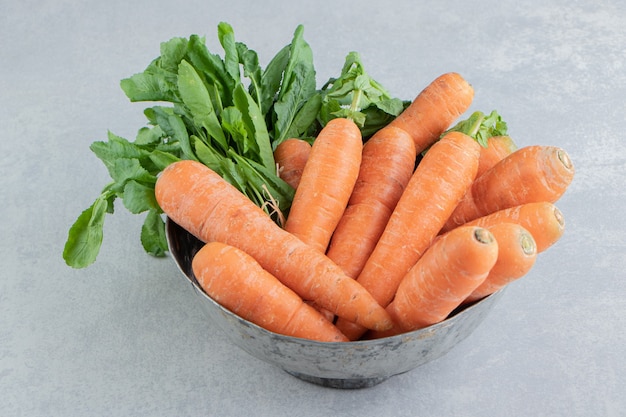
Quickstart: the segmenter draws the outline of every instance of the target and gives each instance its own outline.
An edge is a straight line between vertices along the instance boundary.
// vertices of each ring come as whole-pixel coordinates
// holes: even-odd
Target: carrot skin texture
[[[424,156],[414,172],[397,204],[381,237],[357,279],[383,307],[387,306],[393,298],[399,284],[408,271],[419,259],[426,250],[471,184],[477,170],[480,146],[475,140],[460,132],[451,132],[435,143]],[[350,340],[357,340],[365,330],[339,319],[336,325]]]
[[[473,87],[458,73],[450,72],[439,76],[423,89],[406,109],[388,125],[404,130],[413,137],[417,154],[421,153],[436,141],[449,127],[456,119],[468,109],[474,97]]]
[[[414,170],[416,155],[414,143],[410,135],[401,129],[387,126],[373,135],[363,146],[361,165],[356,183],[345,211],[331,239],[327,253],[328,257],[340,266],[346,274],[354,278],[358,276],[381,235]]]
[[[199,284],[209,296],[221,305],[244,319],[252,322],[270,331],[284,335],[326,342],[340,342],[347,341],[346,337],[331,323],[312,307],[304,303],[299,296],[266,271],[249,255],[235,247],[217,242],[209,242],[194,256],[192,267]]]
[[[449,230],[459,225],[499,210],[527,203],[546,201],[554,203],[560,198],[567,189],[573,179],[574,173],[574,167],[567,153],[561,148],[550,146],[535,145],[521,148],[506,157],[476,179],[473,185],[444,226],[443,231]]]
[[[275,161],[278,167],[279,177],[295,189],[298,187],[303,171],[311,150],[311,146],[307,141],[296,138],[289,138],[279,144],[274,151],[274,155]]]
[[[325,254],[332,235],[344,212],[358,176],[362,155],[363,144],[360,130],[353,121],[345,118],[337,118],[331,120],[322,130],[314,141],[291,206],[284,229]]]
[[[265,212],[211,169],[198,162],[183,160],[169,165],[160,175],[155,186],[155,195],[160,206],[171,219],[203,242],[217,241],[237,247],[252,256],[261,266],[304,299],[312,300],[339,316],[370,328],[390,328],[391,321],[387,313],[364,288],[348,276],[326,256],[279,227]]]
[[[483,298],[503,288],[510,283],[522,277],[528,273],[534,264],[537,256],[537,247],[533,237],[527,230],[518,224],[512,223],[499,223],[487,228],[495,237],[498,244],[498,257],[496,263],[491,269],[484,282],[480,285],[465,299],[464,303],[470,303]]]
[[[304,300],[304,302],[313,308],[317,311],[327,320],[332,323],[334,322],[335,318],[335,314],[328,310],[320,306],[316,303],[312,301],[308,300]]]
[[[393,301],[386,307],[394,321],[394,327],[388,331],[371,333],[370,337],[383,337],[423,328],[440,322],[447,318],[452,311],[459,306],[468,295],[484,281],[497,259],[498,253],[498,244],[494,236],[488,229],[471,226],[458,228],[438,239],[402,279]]]
[[[529,203],[501,210],[479,218],[464,224],[484,227],[488,228],[499,223],[510,222],[515,223],[520,225],[530,232],[535,242],[537,249],[537,253],[543,252],[558,241],[562,236],[565,230],[565,220],[563,214],[553,203],[547,202],[538,202],[536,203]]]
[[[492,136],[487,139],[487,147],[481,147],[481,155],[479,159],[479,164],[476,176],[477,179],[485,172],[506,157],[518,149],[516,144],[510,136]]]

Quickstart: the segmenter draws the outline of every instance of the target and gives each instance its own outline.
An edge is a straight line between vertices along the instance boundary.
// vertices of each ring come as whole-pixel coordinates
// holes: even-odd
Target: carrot
[[[306,140],[295,138],[289,138],[278,144],[274,152],[275,161],[277,165],[279,176],[282,179],[295,189],[297,188],[305,165],[308,159],[311,150],[311,146]]]
[[[471,303],[487,296],[501,289],[510,283],[524,276],[531,269],[535,262],[537,254],[537,247],[533,237],[527,230],[518,224],[512,223],[498,223],[488,228],[495,238],[498,243],[498,258],[484,282],[477,288],[465,299],[464,303]]]
[[[492,136],[487,139],[487,147],[481,148],[481,155],[479,159],[479,165],[476,177],[480,177],[485,172],[507,156],[517,150],[517,146],[511,137],[506,135],[504,136]]]
[[[451,132],[435,143],[427,152],[415,170],[393,212],[378,242],[357,279],[384,308],[390,303],[401,280],[426,250],[473,181],[477,168],[480,151],[480,146],[475,140],[460,132]],[[342,320],[337,320],[337,327],[352,340],[359,338],[365,331]]]
[[[356,322],[366,327],[383,329],[390,326],[390,319],[387,313],[366,290],[353,279],[344,274],[338,266],[322,253],[306,244],[281,228],[260,208],[220,176],[205,165],[194,161],[182,160],[169,165],[156,180],[155,193],[158,203],[167,216],[203,242],[217,241],[236,247],[252,256],[265,269],[305,300],[312,300],[341,317]]]
[[[555,202],[561,197],[573,179],[574,167],[566,151],[558,147],[550,146],[534,145],[521,148],[506,157],[478,178],[453,213],[442,230],[446,231],[474,219],[499,210],[527,203],[544,201]]]
[[[471,85],[458,73],[451,72],[440,75],[425,88],[418,95],[406,109],[388,125],[400,128],[410,134],[414,141],[417,154],[419,154],[435,142],[446,130],[452,123],[456,119],[468,109],[474,97],[474,91]]]
[[[416,155],[414,143],[410,135],[404,131],[397,128],[387,126],[374,134],[363,146],[362,160],[358,178],[345,211],[330,241],[327,256],[335,262],[350,276],[354,278],[359,274],[381,235],[400,197],[414,170]]]
[[[563,214],[553,203],[547,202],[539,202],[535,203],[529,203],[501,210],[479,218],[464,224],[485,227],[490,227],[499,223],[510,222],[515,223],[520,225],[530,232],[536,244],[538,253],[543,252],[559,240],[563,234],[565,229],[565,223]]]
[[[335,118],[327,123],[314,141],[307,163],[304,168],[300,182],[296,190],[284,229],[321,252],[325,253],[333,233],[343,214],[357,179],[362,156],[363,143],[359,128],[352,120],[345,118]]]
[[[403,278],[391,303],[386,307],[394,322],[394,326],[391,330],[370,334],[373,338],[393,335],[426,327],[442,321],[456,308],[484,281],[497,259],[499,245],[492,233],[488,229],[471,226],[458,228],[445,235],[433,244]]]
[[[312,301],[308,300],[303,300],[304,302],[313,308],[319,313],[328,321],[332,323],[335,319],[336,318],[334,313],[320,306],[316,303]]]
[[[192,269],[202,289],[213,299],[221,305],[244,319],[252,322],[270,331],[284,335],[320,341],[331,342],[347,341],[346,337],[331,323],[313,308],[303,302],[300,297],[259,265],[257,261],[246,253],[232,246],[217,242],[210,242],[203,246],[193,258]]]

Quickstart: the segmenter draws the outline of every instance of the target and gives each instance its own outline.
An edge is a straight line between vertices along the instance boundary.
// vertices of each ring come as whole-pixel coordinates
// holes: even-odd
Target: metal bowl
[[[195,278],[191,267],[193,256],[204,244],[169,218],[166,221],[166,235],[172,257],[188,282],[198,301],[213,323],[222,329],[224,333],[234,344],[256,358],[271,364],[302,380],[327,387],[349,389],[370,387],[378,384],[395,375],[401,374],[442,356],[464,339],[482,322],[501,295],[500,291],[471,305],[453,312],[446,320],[427,328],[387,338],[349,342],[319,342],[276,334],[239,317],[220,305],[203,292]]]

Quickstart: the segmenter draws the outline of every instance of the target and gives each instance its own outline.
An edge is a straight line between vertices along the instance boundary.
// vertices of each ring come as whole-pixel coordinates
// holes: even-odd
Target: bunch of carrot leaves
[[[475,111],[466,119],[459,122],[441,135],[442,136],[449,132],[454,131],[462,132],[475,139],[482,147],[487,147],[488,139],[494,136],[504,136],[508,134],[508,126],[499,113],[495,109],[487,115],[480,111]]]
[[[312,50],[303,37],[303,26],[297,26],[290,44],[283,46],[263,69],[257,53],[236,40],[231,26],[223,22],[218,25],[217,34],[224,56],[209,52],[203,37],[194,34],[188,38],[174,38],[161,44],[160,53],[143,71],[121,81],[121,88],[131,102],[152,102],[143,112],[148,123],[139,129],[135,139],[131,141],[109,132],[106,141],[94,141],[89,148],[105,164],[111,179],[91,206],[81,213],[69,230],[62,257],[68,265],[77,268],[87,267],[95,261],[103,240],[103,228],[106,215],[114,213],[114,201],[119,198],[127,210],[134,214],[147,213],[141,229],[140,240],[146,252],[155,256],[162,256],[168,251],[163,214],[153,194],[158,174],[170,164],[181,159],[196,160],[211,168],[272,216],[278,211],[288,213],[294,190],[277,176],[273,151],[279,143],[290,137],[298,137],[313,140],[321,128],[332,118],[345,116],[349,104],[358,99],[358,110],[352,108],[350,116],[356,119],[365,137],[381,128],[401,112],[407,103],[390,97],[383,87],[365,73],[357,53],[349,53],[339,77],[331,79],[318,90]]]

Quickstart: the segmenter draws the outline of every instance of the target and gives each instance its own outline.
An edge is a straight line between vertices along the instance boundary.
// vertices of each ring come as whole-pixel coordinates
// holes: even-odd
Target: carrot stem
[[[478,111],[474,113],[475,118],[473,119],[473,123],[471,123],[468,127],[466,134],[471,137],[475,137],[478,132],[485,117],[484,113],[479,111]]]
[[[360,111],[360,102],[363,95],[363,90],[361,89],[355,89],[353,92],[353,98],[350,107],[351,113]],[[352,120],[353,121],[354,121],[351,115],[347,117]]]

